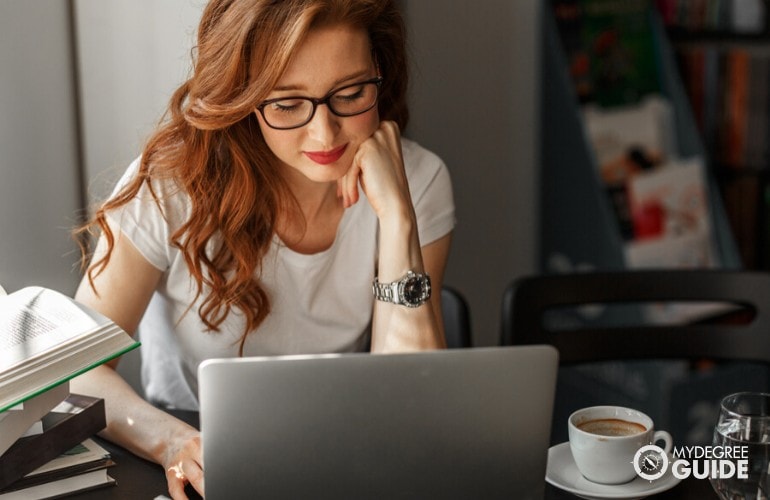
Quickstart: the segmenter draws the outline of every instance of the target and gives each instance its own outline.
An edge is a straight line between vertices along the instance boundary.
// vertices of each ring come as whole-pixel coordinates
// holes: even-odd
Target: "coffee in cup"
[[[618,406],[597,406],[579,410],[573,413],[568,420],[569,443],[575,464],[583,476],[590,481],[603,484],[622,484],[632,480],[637,476],[632,462],[636,453],[642,447],[660,441],[664,441],[663,450],[668,454],[672,447],[672,439],[669,433],[662,431],[655,431],[652,419],[643,413],[635,410]]]
[[[635,422],[613,418],[606,419],[596,419],[583,422],[577,426],[580,430],[594,434],[605,436],[628,436],[640,433],[647,430],[644,426]]]

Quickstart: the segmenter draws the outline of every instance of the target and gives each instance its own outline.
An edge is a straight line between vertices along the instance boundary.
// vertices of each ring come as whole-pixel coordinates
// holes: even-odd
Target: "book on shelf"
[[[598,175],[604,187],[621,236],[624,241],[629,241],[635,238],[634,227],[628,197],[628,184],[635,175],[656,169],[675,153],[678,147],[674,138],[673,127],[673,110],[669,101],[658,95],[649,95],[638,103],[606,109],[593,104],[587,104],[582,107],[582,114],[586,132],[595,160]]]
[[[656,5],[666,26],[670,29],[675,29],[690,33],[696,32],[715,33],[758,34],[767,30],[767,8],[763,0],[655,0]]]
[[[0,414],[15,406],[43,393],[68,380],[133,349],[140,344],[111,320],[93,310],[58,292],[40,287],[28,287],[0,297]],[[0,419],[0,433],[4,422]]]
[[[659,92],[656,46],[651,22],[652,6],[651,0],[628,0],[621,2],[614,0],[551,0],[551,3],[573,83],[580,102],[596,102],[604,107],[610,107],[635,103],[646,95]]]
[[[770,112],[768,74],[770,63],[770,52],[764,44],[739,44],[683,42],[678,44],[676,49],[681,75],[696,122],[709,155],[718,165],[735,169],[759,170],[768,166],[770,159],[768,147],[770,131],[767,122]]]
[[[0,490],[0,499],[6,500],[14,498],[44,498],[83,491],[87,489],[115,484],[114,480],[107,474],[107,469],[115,465],[108,451],[91,439],[87,439],[57,457],[34,470],[6,488]]]
[[[747,124],[750,58],[749,53],[743,49],[736,49],[731,51],[726,63],[726,84],[729,91],[725,93],[724,124],[721,137],[721,149],[723,153],[723,162],[733,168],[740,168],[746,164],[743,155],[747,132]]]
[[[751,57],[749,64],[749,88],[746,105],[748,109],[746,126],[747,134],[744,144],[745,150],[743,154],[746,167],[758,170],[766,167],[768,163],[768,140],[770,132],[768,128],[768,115],[770,111],[770,103],[768,99],[770,84],[770,58],[767,54],[762,57]]]
[[[71,395],[42,418],[43,430],[41,434],[20,438],[4,453],[0,457],[0,488],[7,488],[16,481],[102,430],[106,425],[104,399],[75,394]]]
[[[635,231],[635,239],[626,243],[624,248],[626,265],[630,268],[704,268],[713,267],[717,264],[716,251],[712,242],[713,228],[711,222],[704,166],[700,157],[667,162],[656,170],[636,175],[630,179],[628,188],[630,205]]]

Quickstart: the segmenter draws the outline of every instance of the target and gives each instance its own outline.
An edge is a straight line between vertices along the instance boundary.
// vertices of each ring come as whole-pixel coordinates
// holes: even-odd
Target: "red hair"
[[[197,297],[205,296],[197,313],[210,330],[217,331],[234,306],[242,311],[247,324],[238,348],[241,355],[247,334],[258,327],[270,311],[270,299],[258,280],[262,260],[270,246],[278,214],[297,203],[280,177],[276,158],[265,143],[253,111],[255,105],[264,100],[283,74],[290,58],[311,28],[324,24],[343,23],[366,30],[372,44],[373,55],[384,78],[378,108],[380,118],[396,121],[403,131],[409,118],[406,104],[407,70],[404,23],[392,0],[212,0],[205,8],[198,29],[198,42],[194,51],[192,76],[174,92],[164,119],[150,138],[143,151],[137,176],[97,210],[93,219],[77,230],[77,234],[102,232],[107,244],[106,253],[88,269],[87,276],[93,288],[94,278],[108,265],[114,246],[114,236],[105,217],[112,210],[131,202],[145,183],[158,202],[158,196],[152,187],[152,180],[171,179],[182,188],[192,203],[189,219],[172,235],[169,243],[181,251],[197,287]],[[213,241],[215,249],[207,251],[208,243]],[[88,259],[84,248],[83,265]]]

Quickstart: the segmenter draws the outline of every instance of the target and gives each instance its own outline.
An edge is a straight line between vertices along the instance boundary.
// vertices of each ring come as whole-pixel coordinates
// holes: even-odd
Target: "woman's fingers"
[[[348,174],[355,174],[354,180],[358,180],[371,205],[379,217],[390,211],[397,213],[401,211],[399,206],[411,203],[408,192],[402,157],[399,127],[392,121],[383,121],[371,137],[360,145],[353,162],[353,166]]]
[[[187,500],[188,498],[184,490],[187,480],[182,461],[172,466],[167,469],[166,472],[169,494],[173,500]]]
[[[176,464],[168,468],[166,471],[169,493],[174,500],[186,500],[188,498],[185,492],[185,486],[189,483],[202,497],[204,493],[204,482],[203,471],[201,467],[196,461],[189,460],[181,460]]]
[[[343,200],[343,205],[346,209],[357,202],[359,197],[358,184],[360,173],[360,168],[357,161],[357,155],[350,168],[342,178],[338,180],[337,186],[338,192],[341,196]]]
[[[204,490],[204,480],[202,460],[202,450],[199,432],[195,431],[171,442],[167,450],[166,475],[169,493],[174,500],[187,500],[188,498],[185,492],[185,485],[189,483],[202,497]]]
[[[196,463],[192,463],[191,470],[187,471],[187,478],[189,482],[199,495],[202,497],[204,496],[204,477],[203,470],[200,464]]]

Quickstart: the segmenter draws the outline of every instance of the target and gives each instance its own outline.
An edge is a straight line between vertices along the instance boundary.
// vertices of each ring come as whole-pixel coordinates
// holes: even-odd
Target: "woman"
[[[130,332],[140,331],[146,399],[158,406],[197,410],[197,365],[210,357],[361,351],[386,352],[430,349],[444,347],[439,293],[429,294],[428,279],[437,291],[441,286],[454,220],[451,187],[446,168],[436,156],[399,136],[408,119],[405,99],[407,66],[402,21],[391,0],[214,0],[205,8],[200,25],[192,77],[172,96],[168,117],[149,140],[140,158],[131,165],[111,197],[83,230],[102,230],[93,258],[76,298],[100,311]],[[166,468],[170,495],[183,499],[185,483],[204,491],[199,432],[141,399],[114,371],[114,364],[94,369],[74,382],[73,390],[106,398],[108,425],[103,436]],[[408,282],[401,295],[390,283]]]

